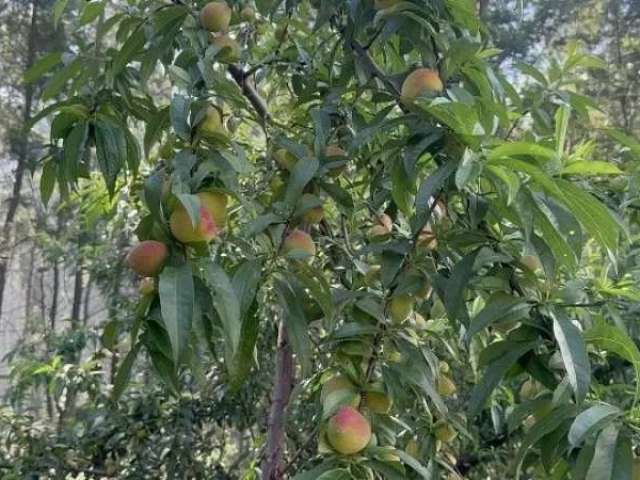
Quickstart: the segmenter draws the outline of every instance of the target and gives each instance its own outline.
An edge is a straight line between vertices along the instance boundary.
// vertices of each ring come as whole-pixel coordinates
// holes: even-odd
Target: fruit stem
[[[278,328],[277,350],[276,354],[275,377],[272,396],[272,400],[267,429],[267,439],[265,449],[265,455],[262,466],[262,480],[278,480],[283,478],[283,461],[285,433],[286,409],[293,386],[294,378],[294,365],[291,347],[289,343],[287,332],[282,320]]]

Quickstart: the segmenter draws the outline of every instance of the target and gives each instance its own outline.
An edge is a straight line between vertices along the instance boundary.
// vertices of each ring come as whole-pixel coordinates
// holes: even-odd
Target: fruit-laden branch
[[[267,109],[266,103],[253,86],[248,82],[246,73],[239,67],[235,65],[229,65],[228,70],[231,75],[242,90],[243,93],[256,111],[258,115],[263,121],[270,120],[270,115]]]
[[[279,325],[276,356],[275,377],[270,414],[269,415],[265,456],[262,465],[262,480],[278,480],[282,478],[283,469],[282,462],[284,448],[286,409],[293,386],[294,376],[294,363],[286,329],[282,320]]]

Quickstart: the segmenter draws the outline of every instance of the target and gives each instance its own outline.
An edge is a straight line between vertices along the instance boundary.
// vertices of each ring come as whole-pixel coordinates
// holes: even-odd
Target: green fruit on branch
[[[407,76],[402,85],[401,90],[401,100],[403,104],[408,105],[412,104],[417,98],[426,95],[430,95],[442,92],[444,88],[443,83],[437,71],[426,68],[418,68]]]
[[[220,49],[217,54],[216,59],[223,63],[235,63],[239,61],[241,56],[242,50],[240,44],[233,38],[226,34],[214,36],[210,36],[210,44],[215,46]]]
[[[269,187],[271,192],[274,197],[279,197],[283,194],[285,190],[286,184],[280,175],[276,175],[270,180]]]
[[[405,294],[393,296],[389,304],[389,311],[390,317],[394,324],[401,324],[406,320],[413,311],[414,303],[414,299],[412,296]]]
[[[288,254],[297,251],[301,251],[310,256],[314,256],[316,253],[316,248],[312,238],[309,234],[299,229],[295,229],[284,239],[282,249],[284,254]]]
[[[204,117],[198,125],[198,129],[201,134],[206,137],[227,136],[224,128],[220,111],[216,107],[208,106]]]
[[[450,425],[446,423],[442,423],[436,427],[435,432],[435,436],[438,441],[445,443],[449,443],[457,437],[457,433]]]
[[[325,155],[330,162],[342,162],[337,165],[330,168],[329,173],[330,176],[335,178],[342,174],[346,168],[346,161],[348,157],[347,152],[338,145],[333,144],[327,146],[325,151]]]
[[[532,255],[525,255],[520,258],[520,262],[530,270],[535,272],[541,269],[542,265],[540,260],[538,256]]]
[[[231,8],[223,1],[209,2],[200,12],[200,18],[201,24],[207,31],[214,32],[225,32],[228,30],[232,14]]]
[[[521,386],[519,391],[519,395],[521,400],[530,400],[535,398],[544,391],[544,386],[535,380],[533,379],[527,379]]]
[[[169,254],[167,246],[160,242],[152,240],[146,240],[131,249],[127,256],[127,262],[130,268],[139,275],[145,277],[152,277],[160,273]]]
[[[251,22],[255,20],[256,14],[255,10],[251,7],[250,6],[246,6],[241,10],[240,15],[241,19],[246,22]]]
[[[141,279],[138,286],[139,292],[143,295],[149,295],[153,294],[156,290],[154,278],[150,277],[146,277]]]
[[[390,397],[383,392],[377,391],[367,391],[366,394],[365,405],[372,413],[385,415],[389,413],[392,407],[392,401]]]
[[[320,400],[324,404],[328,396],[336,392],[343,391],[353,392],[356,393],[357,389],[355,385],[346,377],[338,374],[332,377],[322,385]]]
[[[441,373],[438,377],[437,382],[437,388],[438,394],[444,397],[452,396],[457,392],[457,388],[455,384],[451,378],[445,374]]]
[[[199,220],[196,226],[194,226],[188,212],[182,204],[179,204],[172,213],[170,217],[170,230],[176,239],[185,244],[205,242],[210,242],[218,236],[219,230],[210,212],[205,206],[201,205],[199,211]]]
[[[273,157],[276,163],[281,169],[289,171],[293,170],[298,160],[293,154],[284,148],[280,148],[273,153]]]
[[[428,225],[421,231],[418,237],[416,244],[419,249],[434,250],[437,248],[438,244],[437,238],[435,234]]]
[[[307,209],[302,216],[303,222],[307,224],[317,224],[321,222],[324,217],[324,210],[321,204],[318,206]],[[301,197],[300,201],[302,205],[309,204],[313,204],[318,203],[318,198],[311,194],[305,194]]]
[[[420,280],[420,284],[415,294],[418,299],[423,300],[427,300],[431,296],[432,292],[432,288],[427,278],[425,277]]]
[[[419,445],[416,439],[415,438],[411,438],[407,443],[405,447],[405,452],[415,459],[420,460],[419,456],[420,450]]]
[[[372,434],[371,427],[368,421],[359,411],[352,407],[345,406],[340,408],[336,414],[329,420],[327,428],[327,438],[330,444],[338,453],[346,455],[351,455],[359,452],[365,448],[369,443]]]

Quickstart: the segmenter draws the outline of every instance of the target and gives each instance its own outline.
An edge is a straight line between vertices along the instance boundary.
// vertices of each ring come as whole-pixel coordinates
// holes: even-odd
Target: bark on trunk
[[[0,239],[1,252],[0,259],[0,319],[2,313],[3,301],[7,278],[10,257],[8,253],[11,248],[13,228],[21,196],[21,189],[28,158],[28,136],[25,136],[18,146],[16,171],[12,191]],[[25,65],[25,72],[34,63],[35,57],[37,26],[38,0],[33,0],[32,5],[31,23],[28,38],[28,47]],[[26,84],[24,88],[23,126],[27,124],[31,117],[32,106],[34,91],[32,84]]]
[[[286,329],[281,321],[278,331],[275,380],[273,389],[271,409],[269,415],[266,448],[262,468],[262,480],[278,480],[282,478],[283,460],[285,437],[286,411],[293,385],[294,377],[294,363]]]
[[[80,324],[80,316],[83,297],[83,264],[82,259],[79,259],[76,269],[74,281],[74,291],[71,316],[71,325],[73,329],[77,329]]]
[[[484,18],[487,12],[489,1],[490,0],[478,0],[478,14],[480,18]]]

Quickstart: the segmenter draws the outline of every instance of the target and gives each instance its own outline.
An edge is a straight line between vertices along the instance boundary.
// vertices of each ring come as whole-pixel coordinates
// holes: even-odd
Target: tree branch
[[[280,480],[283,476],[283,460],[285,432],[286,409],[293,386],[294,376],[294,366],[292,353],[284,323],[281,320],[278,330],[275,379],[273,390],[271,409],[269,413],[266,447],[266,451],[262,466],[262,480]]]
[[[235,65],[229,65],[228,70],[235,81],[240,87],[244,95],[249,101],[262,121],[267,121],[272,119],[268,111],[266,103],[256,90],[254,86],[247,82],[248,75],[239,67]]]

